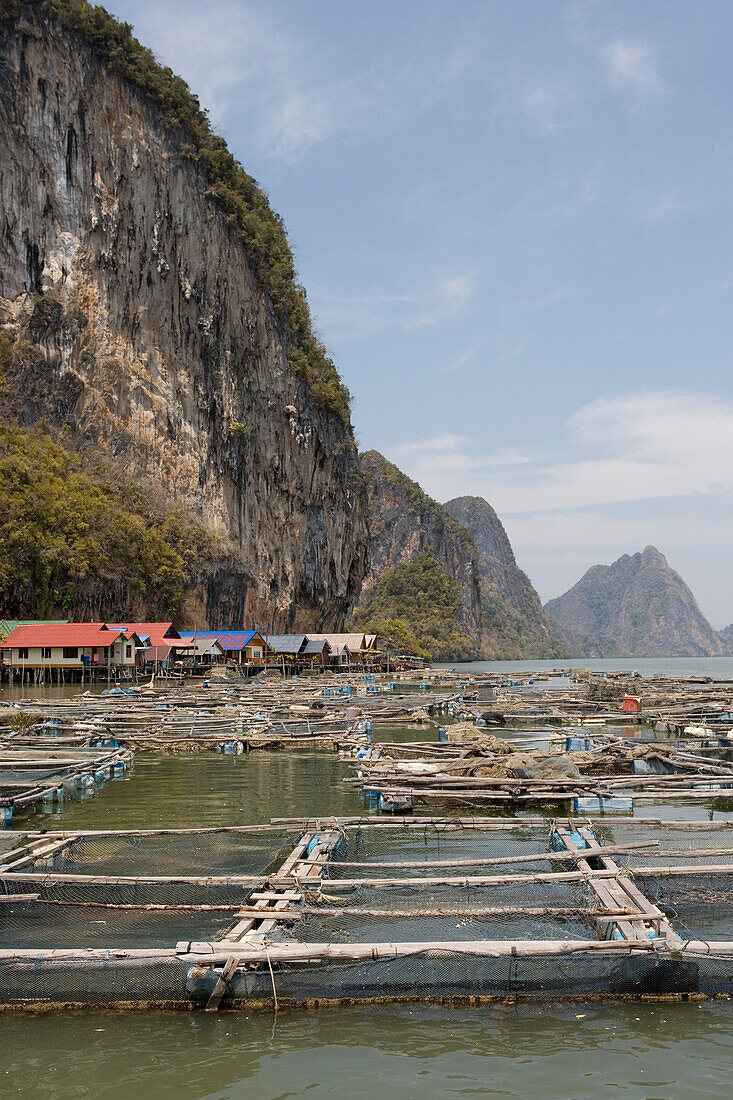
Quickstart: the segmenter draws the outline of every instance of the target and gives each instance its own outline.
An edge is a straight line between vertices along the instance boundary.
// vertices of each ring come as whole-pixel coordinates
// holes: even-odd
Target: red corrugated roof
[[[21,625],[15,628],[0,644],[0,648],[53,646],[74,647],[110,646],[124,632],[119,628],[107,628],[105,623],[66,623],[60,624]]]
[[[142,639],[150,638],[150,646],[172,646],[177,649],[186,649],[191,648],[185,642],[179,644],[180,635],[171,622],[107,624],[116,629],[133,631]]]

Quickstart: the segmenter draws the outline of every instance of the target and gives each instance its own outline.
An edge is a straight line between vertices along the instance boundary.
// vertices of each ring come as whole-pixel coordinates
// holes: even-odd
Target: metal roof
[[[283,634],[281,635],[266,635],[265,637],[268,647],[279,653],[290,654],[299,654],[304,645],[308,642],[309,638],[304,634]]]
[[[142,639],[149,638],[151,646],[167,646],[172,645],[175,649],[190,648],[180,645],[176,645],[176,641],[180,641],[180,634],[173,626],[172,622],[163,622],[108,624],[112,629],[133,631]]]
[[[323,654],[324,649],[331,653],[331,648],[328,642],[324,639],[309,639],[302,651],[303,655]]]
[[[239,651],[250,645],[255,638],[261,638],[264,646],[264,640],[257,630],[242,631],[219,631],[209,630],[207,631],[182,631],[180,636],[197,641],[203,638],[208,638],[218,641],[222,649],[230,651]]]
[[[122,627],[108,627],[103,623],[68,623],[59,623],[18,625],[0,644],[1,648],[28,647],[81,647],[108,646],[113,644],[115,640],[126,632]]]
[[[229,651],[239,651],[251,644],[254,639],[261,637],[257,631],[238,632],[218,633],[214,636],[224,650]],[[264,638],[261,643],[264,645]]]
[[[369,647],[365,643],[366,636],[361,633],[334,633],[332,634],[309,634],[310,639],[325,639],[333,647],[339,645],[348,647],[349,651],[353,653]]]
[[[181,638],[216,638],[222,649],[244,649],[245,646],[249,646],[253,638],[261,638],[264,646],[264,639],[259,630],[180,630],[179,633]]]

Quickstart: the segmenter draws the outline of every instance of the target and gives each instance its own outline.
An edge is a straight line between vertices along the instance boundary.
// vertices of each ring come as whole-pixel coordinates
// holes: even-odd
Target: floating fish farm
[[[669,708],[627,715],[604,699],[593,703],[582,675],[552,694],[534,683],[468,683],[447,675],[424,685],[348,680],[155,690],[25,701],[0,711],[0,806],[10,827],[0,834],[0,1008],[38,1011],[91,1005],[118,1008],[168,1007],[205,1011],[411,1001],[479,1003],[495,1000],[731,996],[733,987],[733,750],[729,736],[733,686],[655,687]],[[363,814],[295,818],[205,828],[57,829],[63,799],[84,797],[130,770],[132,753],[212,750],[235,755],[258,747],[340,751],[339,783],[362,798]],[[56,811],[41,830],[23,812],[50,807]],[[404,740],[406,724],[422,727],[423,740]],[[487,689],[497,710],[482,710]]]
[[[293,821],[228,829],[36,834],[6,835],[0,866],[2,941],[14,945],[0,949],[0,1002],[5,1006],[115,1005],[199,1008],[312,1006],[316,1004],[413,1000],[468,1001],[514,998],[729,995],[733,989],[733,823],[640,820],[379,819]]]

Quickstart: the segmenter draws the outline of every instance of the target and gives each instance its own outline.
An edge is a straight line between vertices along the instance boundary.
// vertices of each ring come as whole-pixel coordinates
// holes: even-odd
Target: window
[[[260,649],[253,649],[253,657],[256,658],[261,658],[262,654]]]
[[[20,647],[18,651],[19,659],[28,659],[28,647]]]
[[[132,645],[127,644],[125,651],[125,655],[128,660],[132,657]]]
[[[78,657],[78,647],[63,647],[63,657],[66,659],[74,659]]]
[[[52,651],[51,647],[42,647],[42,659],[46,660],[51,659]]]

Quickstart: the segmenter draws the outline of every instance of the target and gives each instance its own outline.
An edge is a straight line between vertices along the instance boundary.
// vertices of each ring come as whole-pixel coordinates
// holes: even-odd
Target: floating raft
[[[633,813],[635,802],[698,800],[733,797],[733,765],[663,744],[630,744],[620,740],[600,739],[597,744],[587,738],[583,750],[519,751],[520,745],[490,735],[466,747],[439,742],[429,747],[411,746],[379,746],[357,752],[353,765],[357,775],[344,781],[357,786],[366,801],[384,811],[410,813],[418,804],[453,803],[497,803],[511,806],[535,803],[568,806],[580,814]]]
[[[123,777],[133,764],[133,754],[129,750],[117,748],[113,751],[59,748],[33,748],[12,746],[0,748],[0,824],[7,829],[19,814],[38,808],[52,810],[55,804],[77,797],[88,797],[110,780]]]
[[[0,857],[0,1003],[7,1007],[80,1004],[221,1008],[413,1000],[444,1000],[709,995],[733,993],[733,822],[661,822],[657,820],[429,819],[332,818],[213,829],[32,833],[6,838]]]

